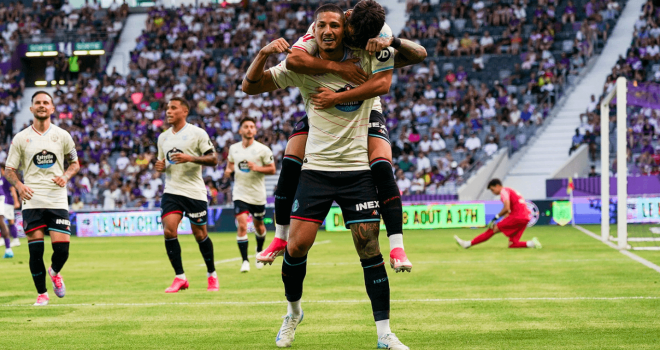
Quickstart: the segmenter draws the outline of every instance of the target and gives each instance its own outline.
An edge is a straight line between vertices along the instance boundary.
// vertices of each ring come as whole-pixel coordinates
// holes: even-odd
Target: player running
[[[51,95],[43,91],[37,91],[32,97],[32,105],[29,110],[34,114],[33,124],[14,136],[7,159],[5,174],[6,178],[16,189],[23,202],[22,214],[24,230],[28,238],[28,245],[30,257],[29,266],[38,295],[35,306],[47,305],[49,301],[45,280],[46,270],[43,260],[44,250],[44,235],[50,235],[53,251],[51,266],[48,270],[56,296],[64,298],[66,289],[60,272],[69,256],[70,228],[66,184],[80,170],[75,144],[68,132],[51,123],[50,119],[55,110]],[[23,173],[24,183],[19,180],[17,169],[21,169]],[[69,164],[68,168],[64,171],[65,158]]]
[[[2,183],[2,189],[5,194],[5,200],[4,209],[5,219],[7,220],[8,228],[12,238],[11,247],[17,247],[21,245],[18,235],[17,229],[15,225],[15,210],[20,209],[20,202],[19,202],[15,187],[5,178],[5,164],[0,164],[0,170],[2,177],[0,180]]]
[[[529,241],[520,241],[530,219],[530,212],[523,197],[516,191],[508,187],[503,187],[500,179],[492,179],[488,185],[488,189],[495,195],[499,195],[504,206],[500,212],[491,221],[488,226],[488,230],[476,237],[471,241],[467,241],[461,240],[456,234],[454,237],[459,245],[465,249],[488,240],[496,233],[501,232],[509,238],[509,248],[532,248],[541,249],[542,245],[536,237]],[[496,223],[497,219],[506,215],[499,223]]]
[[[367,147],[368,119],[374,103],[373,96],[369,99],[353,98],[339,103],[332,108],[322,110],[314,109],[310,96],[320,87],[326,87],[335,91],[351,87],[350,82],[334,74],[304,75],[287,70],[285,61],[269,70],[264,71],[265,62],[271,54],[290,52],[288,43],[283,39],[277,39],[262,49],[248,69],[242,88],[248,94],[258,94],[292,86],[298,87],[305,102],[305,108],[310,120],[310,126],[299,186],[292,205],[290,238],[284,251],[282,274],[288,306],[288,310],[276,339],[277,347],[290,347],[295,337],[295,330],[304,317],[301,306],[302,289],[306,271],[307,253],[313,244],[320,226],[334,201],[340,204],[347,226],[351,229],[354,241],[363,269],[366,289],[371,302],[374,318],[376,322],[379,348],[408,350],[389,329],[390,292],[388,279],[378,241],[380,215],[378,211],[378,198],[370,169]],[[358,58],[360,66],[377,81],[385,75],[385,83],[368,92],[378,95],[389,92],[394,64],[393,49],[386,49],[387,53],[372,57],[365,51],[343,46],[344,12],[335,4],[327,4],[317,8],[314,34],[319,46],[319,54],[324,60],[337,62],[343,59]]]
[[[175,293],[182,289],[187,289],[189,285],[182,266],[181,249],[178,239],[177,230],[184,214],[189,218],[192,230],[207,267],[208,291],[219,291],[219,285],[214,260],[213,244],[207,233],[207,221],[208,203],[206,187],[202,177],[202,166],[216,166],[218,162],[213,145],[206,131],[185,121],[189,112],[189,104],[184,98],[174,97],[169,101],[166,114],[167,122],[172,126],[158,137],[158,159],[155,164],[155,170],[166,173],[164,193],[161,202],[161,212],[164,231],[166,251],[176,275],[172,285],[165,290],[166,293]]]
[[[404,251],[402,232],[402,205],[399,190],[392,173],[392,156],[389,136],[378,95],[371,95],[366,98],[376,97],[369,119],[368,147],[371,173],[378,191],[379,205],[386,228],[390,244],[390,265],[396,272],[411,271],[412,265]],[[286,68],[296,73],[312,75],[323,74],[335,74],[360,86],[336,93],[324,87],[319,89],[319,93],[311,96],[312,103],[319,109],[327,109],[339,104],[357,100],[356,96],[364,91],[380,91],[383,77],[367,79],[367,75],[362,68],[356,65],[358,58],[349,59],[339,62],[329,62],[317,57],[318,45],[314,37],[312,24],[307,34],[296,42],[291,53],[287,58]],[[390,47],[396,50],[394,56],[394,67],[397,68],[421,62],[426,58],[426,49],[408,40],[393,38],[391,28],[384,23],[385,17],[384,11],[378,3],[372,0],[361,0],[353,9],[346,12],[347,17],[345,45],[367,49],[372,54],[385,55],[392,52],[384,49]],[[257,255],[257,260],[272,264],[277,256],[282,255],[289,234],[290,213],[299,179],[309,130],[308,116],[304,116],[295,126],[295,131],[289,138],[275,195],[276,234],[270,245],[262,252]],[[389,58],[382,56],[378,59],[385,60]]]
[[[257,246],[257,253],[262,252],[266,234],[266,229],[264,223],[266,198],[265,175],[275,175],[276,169],[272,152],[270,148],[255,140],[256,128],[256,120],[250,117],[244,117],[239,123],[239,133],[243,140],[230,146],[228,157],[228,164],[223,175],[228,178],[235,172],[235,181],[232,194],[237,225],[237,242],[243,260],[240,272],[249,272],[250,268],[248,256],[247,217],[248,213],[253,216]],[[255,266],[259,269],[263,268],[263,262],[257,261]]]

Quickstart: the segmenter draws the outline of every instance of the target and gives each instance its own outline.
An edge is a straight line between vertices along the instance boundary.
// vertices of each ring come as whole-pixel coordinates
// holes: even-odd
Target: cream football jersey
[[[250,170],[248,166],[248,162],[252,162],[259,166],[264,166],[273,163],[273,154],[270,148],[257,141],[253,141],[251,145],[246,148],[244,148],[241,141],[230,146],[228,157],[228,161],[234,164],[234,185],[232,195],[233,200],[240,200],[246,203],[254,205],[266,205],[266,197],[265,174]]]
[[[340,104],[326,110],[317,110],[311,102],[310,95],[317,93],[316,88],[324,87],[337,92],[345,91],[354,88],[353,83],[347,81],[335,74],[309,75],[295,73],[286,69],[286,62],[284,61],[270,69],[274,82],[280,88],[294,86],[299,88],[304,101],[310,127],[307,140],[305,157],[303,161],[303,169],[326,171],[350,171],[369,170],[367,148],[369,118],[374,102],[374,98],[364,101],[357,101]],[[376,73],[393,69],[394,65],[393,48],[388,48],[372,56],[367,51],[344,47],[344,59],[359,58],[358,64],[371,76]]]
[[[296,42],[292,47],[305,51],[311,55],[316,56],[318,52],[318,46],[316,41],[314,37],[313,30],[315,23],[312,23],[308,29],[306,35],[300,38]],[[384,24],[380,32],[379,37],[392,37],[392,31],[388,24]],[[380,97],[375,97],[373,107],[372,109],[382,113],[382,107]]]
[[[165,172],[166,176],[165,187],[163,192],[171,194],[183,196],[193,199],[207,202],[207,190],[202,175],[202,165],[191,162],[179,164],[174,164],[171,159],[172,154],[181,153],[198,157],[203,155],[209,151],[213,151],[214,147],[206,131],[192,124],[187,123],[182,129],[175,133],[171,127],[161,134],[158,139],[158,160],[165,160],[166,168]]]
[[[52,124],[45,133],[41,134],[32,125],[15,135],[12,141],[5,167],[23,171],[24,184],[34,191],[32,198],[23,202],[23,209],[61,209],[68,210],[67,191],[66,187],[61,187],[54,183],[53,179],[63,175],[65,171],[64,164],[65,156],[69,162],[77,161],[77,155],[74,141],[68,132]]]

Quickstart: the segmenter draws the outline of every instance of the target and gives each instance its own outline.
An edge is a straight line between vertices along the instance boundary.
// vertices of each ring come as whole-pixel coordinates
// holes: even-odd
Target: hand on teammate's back
[[[333,107],[337,104],[335,100],[336,93],[329,89],[320,87],[321,88],[317,88],[317,94],[311,94],[310,96],[313,104],[317,110],[328,109]]]
[[[261,49],[261,53],[267,55],[283,53],[284,52],[291,53],[290,46],[288,42],[284,39],[280,38],[273,41],[263,48]]]
[[[368,51],[370,55],[374,55],[374,53],[380,52],[391,45],[393,38],[391,37],[376,37],[378,38],[373,38],[369,39],[369,40],[366,47],[366,51]]]
[[[338,63],[338,68],[337,74],[344,79],[359,85],[363,84],[367,81],[368,77],[367,73],[359,66],[356,64],[360,61],[359,58],[352,58],[354,59],[347,60],[343,62]]]
[[[154,167],[156,171],[160,172],[164,172],[166,167],[165,163],[165,159],[163,159],[155,162],[155,166]]]

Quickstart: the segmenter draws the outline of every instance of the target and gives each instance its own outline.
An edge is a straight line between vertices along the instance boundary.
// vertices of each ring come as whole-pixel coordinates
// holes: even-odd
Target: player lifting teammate
[[[184,215],[188,217],[196,240],[207,267],[208,291],[219,291],[219,285],[214,260],[213,244],[207,233],[207,223],[208,203],[206,187],[202,177],[202,166],[216,166],[218,162],[213,145],[206,131],[186,122],[189,111],[189,104],[184,98],[174,97],[169,102],[167,107],[166,118],[171,127],[161,134],[158,139],[158,159],[155,165],[155,169],[166,174],[164,193],[161,202],[161,210],[165,239],[165,245],[167,253],[176,275],[172,285],[165,290],[166,293],[175,293],[182,289],[187,289],[189,285],[183,269],[181,257],[181,248],[178,240],[177,229]]]
[[[319,87],[326,87],[335,91],[351,87],[350,82],[334,74],[308,75],[300,74],[287,70],[285,61],[265,72],[264,67],[269,55],[290,52],[287,42],[283,39],[277,39],[262,49],[250,66],[243,82],[243,91],[249,94],[257,94],[291,86],[298,87],[304,100],[310,126],[299,185],[294,197],[291,214],[291,227],[289,240],[284,251],[282,274],[288,306],[288,310],[276,339],[278,347],[289,347],[294,340],[296,327],[302,320],[304,315],[301,308],[302,287],[306,272],[307,253],[313,244],[319,227],[334,201],[340,205],[347,225],[351,229],[355,245],[363,267],[366,290],[371,302],[378,335],[378,347],[403,350],[407,349],[389,329],[389,284],[378,242],[380,214],[374,207],[378,204],[378,198],[370,170],[367,147],[368,119],[374,103],[373,96],[366,99],[359,97],[369,95],[363,91],[352,98],[327,109],[315,110],[311,102],[311,96]],[[366,51],[345,47],[342,42],[345,22],[343,11],[337,5],[327,4],[320,7],[315,14],[314,36],[319,44],[319,54],[324,60],[338,62],[345,58],[357,58],[361,68],[375,79],[385,83],[368,92],[377,95],[387,93],[391,83],[392,71],[394,67],[393,50],[388,49],[376,56],[370,56]]]
[[[14,136],[8,155],[5,174],[8,181],[15,187],[23,201],[23,226],[28,239],[29,255],[30,253],[29,265],[33,280],[38,293],[36,306],[47,305],[49,301],[45,280],[46,270],[43,260],[44,250],[44,235],[50,234],[53,251],[51,266],[48,270],[56,295],[61,298],[65,296],[65,286],[60,272],[69,256],[70,228],[66,184],[80,169],[74,142],[69,133],[51,123],[50,119],[55,109],[50,95],[43,91],[37,91],[32,97],[32,105],[30,109],[34,116],[32,125]],[[19,180],[17,169],[23,170],[24,183]],[[64,162],[65,158],[70,165],[64,172]]]
[[[492,179],[488,185],[488,189],[495,195],[500,195],[502,201],[504,205],[501,211],[491,220],[486,231],[470,241],[461,240],[458,236],[454,236],[457,242],[462,248],[466,249],[472,246],[486,241],[492,237],[495,233],[502,232],[509,240],[509,248],[534,248],[541,249],[542,245],[536,237],[529,241],[520,241],[521,238],[530,220],[530,212],[523,197],[516,191],[508,187],[503,187],[500,179]],[[497,219],[506,215],[499,223],[496,223]]]
[[[240,272],[248,272],[250,268],[248,257],[247,217],[248,213],[252,215],[257,243],[257,253],[262,252],[266,234],[266,230],[263,220],[265,216],[266,192],[264,175],[272,175],[276,173],[276,169],[271,149],[254,139],[256,132],[256,120],[246,116],[239,123],[239,133],[243,140],[230,146],[228,157],[228,164],[225,170],[224,177],[230,177],[231,173],[235,173],[235,181],[232,194],[237,225],[237,241],[243,261]],[[263,262],[257,261],[255,266],[259,269],[263,267]]]
[[[411,271],[412,265],[404,252],[402,229],[402,205],[399,190],[394,179],[391,165],[392,155],[388,132],[378,94],[376,98],[369,120],[368,148],[371,173],[378,190],[379,205],[390,243],[390,264],[395,271]],[[286,68],[296,73],[312,75],[323,74],[336,74],[344,79],[361,86],[335,93],[324,87],[318,89],[317,94],[311,95],[311,100],[317,109],[327,109],[339,104],[357,100],[356,96],[364,91],[380,91],[383,84],[383,77],[367,79],[367,75],[357,63],[357,58],[336,62],[330,62],[317,57],[318,45],[312,33],[313,24],[308,33],[294,44],[292,52],[287,58]],[[384,22],[384,12],[379,4],[371,0],[361,0],[353,9],[346,12],[347,19],[345,45],[364,48],[372,54],[382,55],[391,52],[383,49],[390,47],[396,49],[393,65],[397,68],[422,62],[426,56],[426,49],[408,40],[393,38],[391,30]],[[290,220],[290,213],[301,170],[309,130],[308,117],[304,116],[296,125],[287,145],[275,196],[276,234],[269,247],[257,256],[258,260],[270,263],[283,252],[288,236]]]

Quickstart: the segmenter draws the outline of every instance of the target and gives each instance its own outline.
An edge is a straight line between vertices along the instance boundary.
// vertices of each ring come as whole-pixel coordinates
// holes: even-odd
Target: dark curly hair
[[[347,27],[352,27],[352,32],[350,35],[346,35],[348,45],[361,49],[365,49],[369,39],[377,37],[385,23],[385,10],[379,3],[373,0],[362,0],[357,3],[349,17],[348,16]]]

